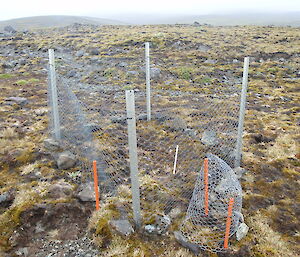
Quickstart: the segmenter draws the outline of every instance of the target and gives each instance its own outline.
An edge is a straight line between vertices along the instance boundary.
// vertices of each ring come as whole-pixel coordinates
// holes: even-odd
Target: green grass
[[[27,85],[28,83],[28,81],[24,80],[20,80],[16,81],[16,84],[21,85]]]
[[[39,79],[33,78],[32,78],[27,81],[30,83],[35,83],[39,82]]]
[[[213,80],[214,79],[209,78],[211,77],[204,76],[200,76],[195,78],[195,82],[199,83],[203,85],[204,84],[211,84]]]
[[[24,85],[33,84],[39,82],[39,79],[33,78],[32,78],[28,80],[21,79],[23,80],[19,80],[15,83],[19,85]]]
[[[0,79],[8,79],[14,76],[12,75],[14,74],[0,74]]]
[[[194,70],[192,68],[188,67],[180,67],[175,70],[175,72],[178,78],[182,79],[189,80],[191,79],[194,72]]]

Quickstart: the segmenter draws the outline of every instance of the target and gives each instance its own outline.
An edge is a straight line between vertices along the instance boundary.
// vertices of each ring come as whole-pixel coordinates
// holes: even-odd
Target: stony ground
[[[42,142],[48,137],[47,94],[47,48],[54,48],[59,58],[57,65],[65,80],[77,94],[79,99],[92,98],[101,93],[123,92],[124,88],[144,89],[143,57],[144,42],[151,41],[153,88],[183,92],[207,93],[220,86],[240,84],[244,56],[251,56],[249,92],[245,127],[243,165],[248,171],[242,179],[243,195],[243,212],[250,231],[246,238],[239,242],[232,240],[232,251],[218,256],[296,256],[299,239],[300,193],[296,190],[299,186],[299,134],[300,42],[300,30],[296,28],[256,27],[163,26],[112,26],[98,27],[77,25],[59,29],[14,34],[1,38],[0,45],[0,105],[1,118],[0,123],[0,166],[0,256],[193,256],[192,252],[181,247],[171,233],[166,236],[133,235],[127,238],[108,232],[108,227],[100,223],[110,215],[114,216],[114,210],[108,204],[102,213],[94,212],[94,202],[82,202],[78,194],[80,188],[75,178],[80,170],[80,165],[69,169],[62,169],[57,166],[55,153]],[[200,256],[217,256],[206,252],[200,252]]]

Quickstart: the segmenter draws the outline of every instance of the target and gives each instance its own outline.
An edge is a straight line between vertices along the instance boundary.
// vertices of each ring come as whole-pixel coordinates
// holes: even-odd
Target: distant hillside
[[[265,14],[261,13],[246,13],[226,15],[217,15],[197,16],[182,18],[181,22],[191,23],[195,21],[202,23],[207,23],[213,25],[260,25],[288,26],[300,27],[300,12],[294,12],[292,13],[280,13],[276,14],[266,13]]]
[[[123,22],[114,20],[105,19],[89,17],[71,16],[66,16],[59,15],[55,16],[41,16],[27,17],[2,21],[0,21],[0,31],[3,31],[4,27],[10,25],[15,29],[19,31],[20,30],[24,30],[39,29],[57,27],[61,27],[70,25],[74,23],[86,24],[101,25],[120,25],[124,24]]]
[[[166,14],[162,15],[144,14],[136,14],[118,15],[118,19],[129,23],[136,24],[177,24],[175,23],[184,24],[191,24],[196,21],[201,24],[205,23],[218,26],[250,25],[264,25],[287,26],[300,27],[300,12],[292,12],[288,13],[244,13],[224,14],[202,15],[170,15]]]

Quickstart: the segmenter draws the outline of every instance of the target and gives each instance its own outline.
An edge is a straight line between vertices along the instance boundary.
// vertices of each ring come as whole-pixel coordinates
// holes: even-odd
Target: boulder
[[[201,140],[201,142],[205,145],[209,146],[213,146],[218,144],[218,140],[216,132],[211,130],[205,130],[203,133]]]
[[[98,49],[94,48],[90,50],[90,54],[93,55],[99,55],[100,53],[100,51]]]
[[[156,230],[158,234],[162,234],[166,233],[168,229],[171,224],[171,220],[170,217],[169,217],[165,215],[161,216],[163,215],[157,215],[156,218]]]
[[[175,208],[173,208],[168,215],[170,216],[170,218],[174,220],[175,219],[179,218],[182,214],[183,213],[185,213],[181,208],[177,207]]]
[[[154,68],[150,68],[150,75],[152,79],[158,79],[160,77],[161,73],[161,69],[156,67],[152,67]]]
[[[85,202],[93,202],[95,201],[95,197],[94,186],[93,182],[87,182],[89,183],[82,184],[79,188],[78,192],[76,196],[78,198],[82,201]]]
[[[74,70],[72,70],[68,72],[66,76],[69,78],[75,77],[76,75],[76,71]]]
[[[73,186],[66,182],[62,181],[59,182],[54,184],[49,187],[48,193],[50,197],[56,199],[69,197],[72,195],[73,187]]]
[[[11,189],[11,190],[5,192],[1,194],[0,195],[0,206],[4,207],[8,207],[13,201],[15,197],[15,191]]]
[[[235,173],[238,179],[239,179],[247,172],[246,169],[245,169],[241,167],[237,167],[232,170],[235,172]]]
[[[203,63],[208,64],[215,64],[218,62],[216,60],[208,59]]]
[[[127,236],[131,235],[134,231],[133,227],[132,226],[128,220],[112,220],[111,219],[110,224],[116,231],[122,235]]]
[[[236,233],[236,237],[238,241],[239,241],[247,235],[249,228],[245,223],[241,223],[238,228]]]
[[[27,98],[21,97],[8,97],[10,98],[6,98],[5,100],[8,104],[12,104],[14,103],[20,105],[24,105],[28,103],[28,102]]]
[[[51,138],[48,138],[44,140],[44,145],[47,150],[54,151],[58,151],[60,148],[60,146],[58,142]]]
[[[182,119],[178,117],[175,118],[171,120],[168,120],[166,125],[173,131],[183,131],[187,129],[187,125],[185,121],[185,120]]]
[[[212,48],[208,46],[203,44],[199,44],[198,46],[198,50],[202,52],[206,52],[210,50]]]
[[[127,74],[132,76],[136,76],[140,74],[136,71],[127,71]]]
[[[84,56],[85,52],[83,50],[79,50],[75,55],[76,57],[80,57]]]
[[[145,233],[152,234],[156,233],[156,227],[153,225],[149,225],[151,224],[147,225],[144,227],[144,230],[147,232]]]
[[[118,66],[124,68],[128,66],[128,63],[124,62],[122,62],[118,64]]]
[[[118,116],[115,116],[111,117],[111,122],[114,123],[126,124],[127,119],[128,118],[124,116],[122,117]]]
[[[60,153],[57,160],[57,165],[59,169],[68,169],[74,167],[76,163],[76,160],[75,155],[68,151],[66,151],[61,153]]]
[[[29,252],[27,247],[23,247],[25,248],[20,248],[14,253],[18,256],[22,256],[25,257],[29,256]]]

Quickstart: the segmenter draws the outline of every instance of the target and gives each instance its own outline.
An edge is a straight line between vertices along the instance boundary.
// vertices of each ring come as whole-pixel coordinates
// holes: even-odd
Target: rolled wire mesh
[[[205,168],[204,164],[199,172],[196,184],[188,208],[185,219],[181,225],[181,231],[188,241],[199,245],[202,249],[220,252],[225,250],[224,243],[226,236],[226,222],[230,214],[228,210],[230,199],[233,199],[231,222],[228,227],[229,231],[227,236],[230,237],[236,232],[241,220],[242,196],[242,192],[240,184],[233,171],[223,160],[212,154],[207,154],[207,170],[205,174]]]

